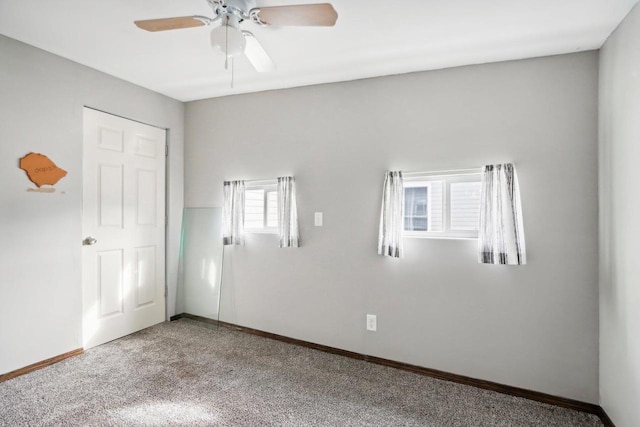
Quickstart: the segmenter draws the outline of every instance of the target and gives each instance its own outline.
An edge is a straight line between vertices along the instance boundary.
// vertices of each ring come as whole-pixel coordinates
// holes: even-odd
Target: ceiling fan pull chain
[[[228,16],[226,17],[227,21],[225,24],[225,70],[229,69],[228,68],[228,60],[229,56],[228,51],[228,20],[229,20]]]

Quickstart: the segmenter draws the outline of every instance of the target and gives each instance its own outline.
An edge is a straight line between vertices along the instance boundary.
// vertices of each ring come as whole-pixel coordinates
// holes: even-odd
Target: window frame
[[[246,192],[252,190],[263,190],[263,210],[262,214],[263,226],[262,228],[254,228],[246,227],[246,221],[244,229],[245,233],[254,234],[278,234],[278,225],[271,227],[268,226],[268,194],[272,192],[276,192],[276,217],[278,208],[277,195],[277,180],[265,180],[259,181],[245,182],[245,218],[246,216]]]
[[[413,187],[428,187],[427,194],[432,194],[432,183],[436,181],[443,181],[442,196],[443,203],[442,210],[442,219],[443,231],[414,231],[403,229],[403,237],[412,238],[451,239],[474,240],[478,238],[479,230],[452,230],[450,225],[451,219],[451,192],[450,190],[451,184],[469,182],[482,182],[482,168],[457,171],[432,172],[422,173],[406,173],[403,177],[403,189]],[[432,204],[429,199],[427,206],[427,219],[429,225],[431,221]]]

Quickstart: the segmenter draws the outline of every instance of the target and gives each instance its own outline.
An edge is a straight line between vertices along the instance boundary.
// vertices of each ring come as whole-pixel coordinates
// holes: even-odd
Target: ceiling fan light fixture
[[[211,45],[214,50],[218,49],[228,57],[234,57],[243,54],[245,49],[246,43],[245,37],[237,24],[235,26],[233,20],[228,20],[228,22],[224,23],[211,31]]]

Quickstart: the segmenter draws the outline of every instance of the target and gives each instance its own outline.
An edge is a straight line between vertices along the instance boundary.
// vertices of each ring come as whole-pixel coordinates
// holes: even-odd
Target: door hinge
[[[169,150],[168,148],[168,144],[166,144],[165,147],[165,157],[168,157]]]

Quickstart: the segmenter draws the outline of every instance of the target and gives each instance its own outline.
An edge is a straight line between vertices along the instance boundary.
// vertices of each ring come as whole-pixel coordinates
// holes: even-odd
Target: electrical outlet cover
[[[366,326],[368,331],[376,331],[377,329],[377,315],[367,314],[366,319]]]

